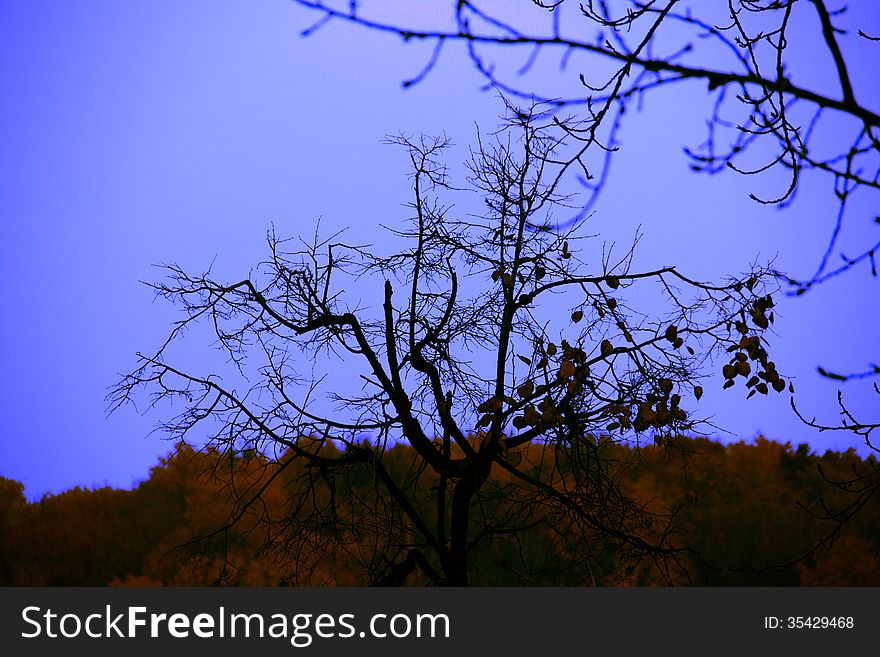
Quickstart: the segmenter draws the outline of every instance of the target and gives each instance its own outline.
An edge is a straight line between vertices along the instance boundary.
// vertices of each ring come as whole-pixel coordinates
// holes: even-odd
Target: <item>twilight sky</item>
[[[273,223],[280,235],[311,234],[319,217],[326,231],[349,226],[349,240],[382,243],[376,226],[405,220],[409,191],[405,154],[381,142],[389,133],[445,133],[458,145],[447,160],[454,177],[478,126],[492,130],[503,107],[457,48],[449,48],[426,81],[405,91],[400,83],[418,73],[431,49],[337,23],[304,40],[298,33],[316,18],[286,0],[202,2],[135,0],[128,2],[13,0],[0,5],[0,275],[6,286],[0,331],[0,475],[24,482],[29,500],[73,486],[132,486],[172,447],[151,430],[162,417],[128,407],[108,417],[104,397],[122,372],[132,369],[135,351],[151,351],[162,341],[177,313],[140,283],[161,274],[153,265],[172,262],[202,272],[213,262],[217,277],[242,278],[265,254],[265,233]],[[643,236],[636,261],[643,267],[674,264],[695,278],[710,279],[775,257],[778,269],[809,276],[825,248],[835,207],[827,179],[815,177],[788,210],[760,207],[747,194],[780,185],[724,174],[710,178],[691,174],[681,146],[702,141],[706,114],[704,84],[657,92],[623,128],[621,151],[587,232],[626,243],[640,225]],[[796,382],[798,404],[827,422],[835,422],[838,384],[815,375],[817,364],[855,372],[877,357],[878,282],[861,269],[798,298],[780,301],[772,354],[780,369]],[[787,394],[752,398],[721,391],[717,380],[707,383],[701,411],[731,433],[716,435],[727,440],[763,435],[784,442],[808,442],[817,451],[858,446],[850,436],[821,434],[804,426],[791,412]],[[857,43],[846,51],[862,104],[880,108],[876,44]],[[844,246],[874,243],[880,232],[870,194],[854,197],[851,231],[842,236]],[[876,419],[879,401],[864,385],[849,383],[842,388],[853,411]],[[856,0],[852,20],[873,34],[880,33],[880,9],[866,0]],[[831,63],[807,54],[806,81],[821,80]],[[222,355],[194,342],[193,361],[208,370]],[[566,86],[566,75],[548,65],[548,74]]]

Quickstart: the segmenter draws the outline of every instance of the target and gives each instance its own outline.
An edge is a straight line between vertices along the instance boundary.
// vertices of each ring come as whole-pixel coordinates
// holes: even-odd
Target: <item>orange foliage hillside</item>
[[[273,463],[258,455],[231,458],[182,446],[152,470],[149,478],[132,490],[74,489],[27,504],[21,483],[0,478],[0,585],[90,585],[181,586],[223,584],[260,586],[285,584],[360,585],[364,565],[393,553],[395,546],[417,539],[411,526],[384,524],[370,473],[352,471],[342,486],[314,485],[307,509],[292,491],[306,475],[297,463],[284,457]],[[642,447],[638,466],[620,474],[619,484],[629,497],[661,512],[675,510],[675,542],[692,550],[669,574],[673,583],[684,585],[781,585],[846,586],[880,585],[880,500],[873,499],[835,533],[835,524],[819,517],[823,503],[832,508],[845,506],[848,493],[831,483],[874,464],[851,452],[818,454],[763,439],[726,446],[709,440],[680,438],[663,446]],[[479,513],[522,516],[525,529],[515,536],[490,537],[472,557],[473,582],[490,585],[663,585],[645,564],[622,562],[610,546],[579,535],[577,545],[557,519],[546,515],[538,501],[517,490],[511,474],[499,469],[491,478],[498,495],[488,497]],[[434,485],[431,472],[413,472],[413,451],[399,445],[386,453],[386,466],[396,477],[425,477],[423,491]],[[542,468],[564,456],[541,444],[522,448],[519,468]],[[425,514],[435,513],[433,497],[412,501]],[[609,444],[605,456],[614,462],[614,450],[632,449]],[[646,536],[659,528],[645,527]]]

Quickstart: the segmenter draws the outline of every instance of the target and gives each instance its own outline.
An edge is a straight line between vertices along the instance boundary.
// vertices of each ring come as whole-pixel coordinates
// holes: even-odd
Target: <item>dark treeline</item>
[[[293,461],[279,474],[278,465],[253,455],[225,458],[181,446],[133,490],[74,489],[27,504],[21,483],[0,478],[0,585],[102,585],[165,586],[227,584],[239,585],[328,584],[359,585],[354,565],[381,555],[389,539],[369,516],[383,511],[370,503],[373,484],[368,473],[315,487],[315,508],[329,508],[350,522],[321,524],[313,509],[290,508],[288,487],[303,476]],[[637,469],[630,469],[621,483],[631,497],[655,509],[676,511],[676,541],[693,549],[670,575],[675,584],[855,586],[880,584],[880,504],[873,499],[837,531],[822,510],[845,507],[849,493],[833,484],[872,464],[852,452],[811,454],[806,446],[795,448],[762,439],[727,446],[704,439],[678,439],[678,445],[642,447]],[[589,547],[566,540],[566,528],[538,511],[516,535],[500,535],[486,542],[472,561],[473,583],[500,585],[663,585],[648,564],[620,564],[612,552],[603,552],[600,537]],[[502,473],[493,479],[499,493],[496,506],[481,509],[482,513],[508,514],[524,505]],[[397,445],[385,454],[390,471],[401,477],[428,477],[429,473],[413,471],[411,448]],[[522,453],[539,467],[549,458],[546,448],[532,444]],[[609,444],[605,457],[611,460],[625,447]],[[241,505],[257,489],[263,490],[255,504]],[[430,499],[414,501],[429,512]]]

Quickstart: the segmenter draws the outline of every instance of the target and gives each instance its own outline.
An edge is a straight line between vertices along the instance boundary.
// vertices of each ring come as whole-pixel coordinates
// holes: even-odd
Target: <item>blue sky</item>
[[[131,486],[172,447],[151,430],[162,417],[126,408],[108,418],[104,397],[121,372],[132,369],[135,351],[157,347],[177,314],[139,282],[157,278],[156,264],[172,262],[202,272],[214,261],[216,274],[239,278],[265,255],[265,233],[273,223],[281,235],[311,234],[319,217],[327,230],[348,226],[350,239],[382,243],[375,226],[404,220],[409,193],[405,156],[382,142],[388,133],[445,133],[458,145],[448,159],[454,176],[478,125],[491,130],[503,108],[459,51],[450,47],[426,82],[404,91],[400,83],[418,73],[430,49],[342,25],[331,25],[307,40],[298,35],[314,18],[286,0],[205,2],[55,2],[39,0],[0,4],[0,274],[6,286],[0,335],[0,396],[4,420],[0,430],[0,476],[24,481],[29,499],[77,485]],[[807,184],[792,207],[783,212],[751,203],[747,193],[779,181],[756,182],[732,175],[694,177],[680,148],[703,139],[704,85],[652,95],[621,133],[623,149],[587,232],[625,242],[641,227],[640,265],[676,264],[696,277],[710,278],[747,269],[752,262],[775,258],[778,268],[809,275],[822,252],[835,206],[824,178]],[[878,282],[858,271],[778,307],[775,362],[796,381],[799,405],[833,423],[838,384],[815,376],[816,364],[856,371],[876,357]],[[721,393],[720,383],[708,386],[702,411],[731,433],[719,437],[749,439],[761,433],[778,441],[808,442],[817,450],[858,445],[848,435],[822,435],[802,425],[790,410],[787,395],[753,398]],[[880,107],[880,92],[871,58],[876,46],[848,51],[864,105]],[[868,196],[854,211],[865,216],[844,239],[861,245],[879,234]],[[876,415],[878,398],[863,386],[845,385],[845,395],[855,412]],[[218,354],[194,347],[193,362],[208,368]],[[869,15],[868,32],[880,32],[876,11]],[[815,61],[817,79],[829,62]]]

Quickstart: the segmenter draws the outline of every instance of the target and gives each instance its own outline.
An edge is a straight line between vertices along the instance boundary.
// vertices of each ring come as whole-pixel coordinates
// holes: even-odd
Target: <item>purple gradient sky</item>
[[[420,70],[428,50],[344,25],[333,25],[305,41],[297,35],[314,18],[286,0],[205,2],[150,1],[69,3],[36,0],[0,3],[0,272],[5,288],[0,335],[0,404],[0,475],[24,482],[29,500],[76,485],[132,486],[172,447],[151,430],[161,417],[127,408],[107,418],[104,396],[140,350],[149,351],[160,343],[176,313],[138,282],[157,278],[156,263],[173,262],[201,272],[216,258],[215,273],[239,278],[265,255],[265,233],[273,222],[281,235],[310,234],[320,216],[326,228],[350,226],[350,241],[376,241],[376,225],[405,219],[409,190],[403,153],[380,143],[388,133],[447,133],[459,147],[448,160],[454,174],[474,134],[474,123],[491,130],[503,108],[457,49],[449,49],[427,81],[405,92],[400,83]],[[680,146],[703,140],[705,86],[697,85],[651,95],[642,115],[632,117],[622,133],[623,149],[588,231],[626,242],[640,225],[644,234],[638,260],[643,266],[675,264],[694,277],[708,278],[745,269],[754,261],[775,257],[778,268],[808,275],[821,255],[835,206],[825,178],[808,185],[785,213],[755,205],[746,194],[769,185],[726,174],[709,179],[691,174]],[[878,282],[860,271],[779,306],[774,360],[796,381],[799,404],[833,423],[838,385],[816,376],[816,364],[856,371],[877,355]],[[817,450],[845,448],[856,443],[846,435],[822,435],[802,425],[789,408],[787,395],[743,399],[709,383],[702,410],[739,439],[762,434],[779,441],[808,442]],[[864,105],[880,107],[875,61],[879,47],[860,46],[847,52]],[[880,235],[868,194],[856,201],[845,243],[864,244]],[[876,415],[879,400],[863,386],[845,385],[845,392],[855,412]],[[867,32],[880,33],[880,10],[857,2]],[[217,354],[206,350],[193,356],[208,367]],[[819,80],[829,62],[817,59],[810,67]]]

